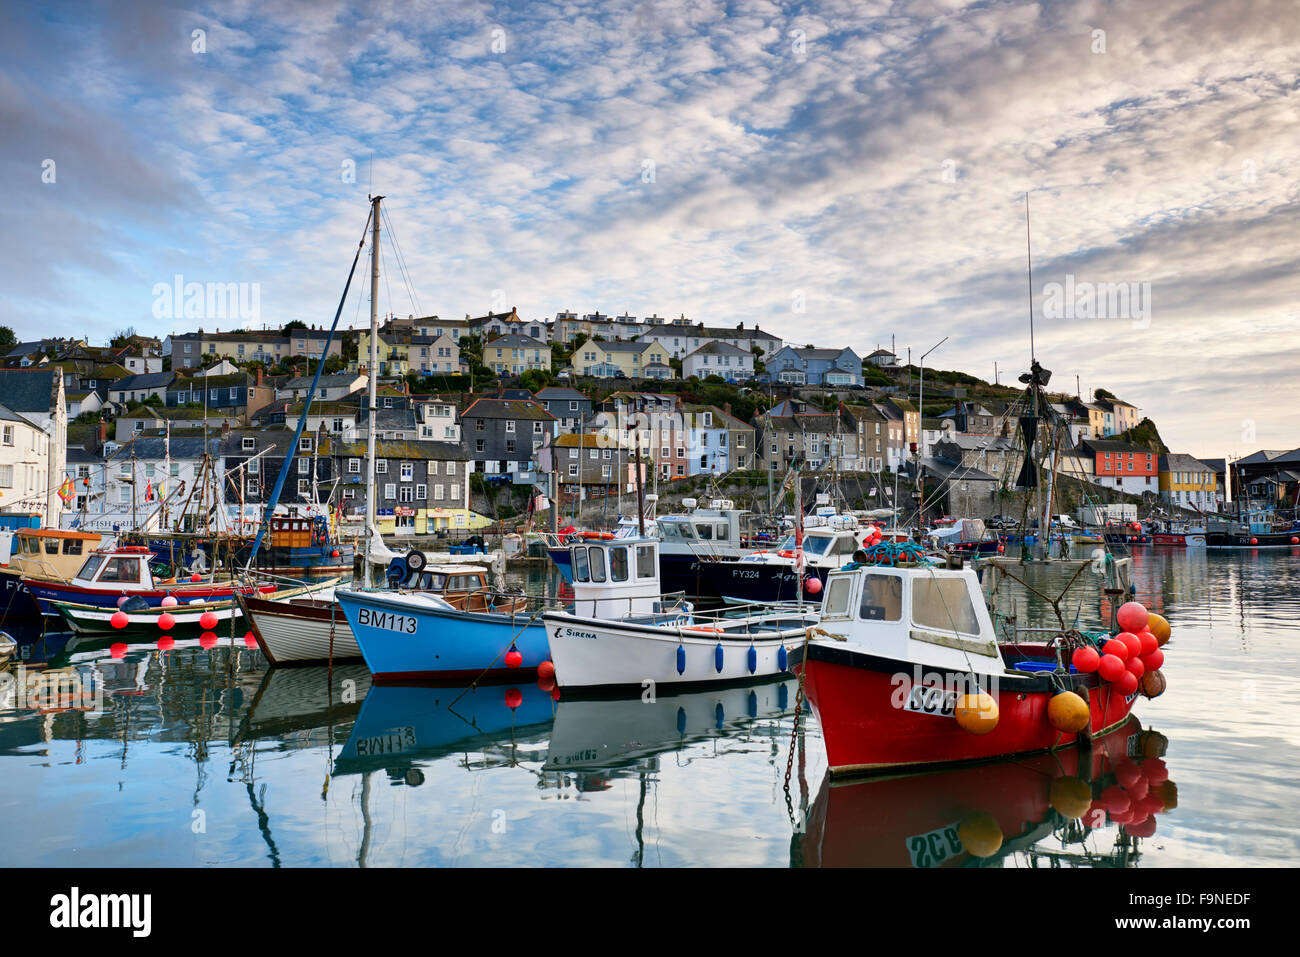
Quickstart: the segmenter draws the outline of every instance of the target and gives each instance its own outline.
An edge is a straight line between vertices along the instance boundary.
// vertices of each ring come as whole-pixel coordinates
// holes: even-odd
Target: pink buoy
[[[821,591],[822,585],[821,581],[815,576],[808,576],[805,580],[805,590],[810,594],[817,594]]]
[[[178,601],[174,596],[168,595],[161,600],[161,607],[168,608],[178,606]]]

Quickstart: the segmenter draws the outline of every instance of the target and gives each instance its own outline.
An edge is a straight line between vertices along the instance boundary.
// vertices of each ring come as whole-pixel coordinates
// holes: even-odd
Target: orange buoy
[[[1148,629],[1155,637],[1159,646],[1163,646],[1169,640],[1171,631],[1170,624],[1164,617],[1158,614],[1150,613],[1148,621]]]
[[[999,711],[996,701],[988,693],[980,692],[976,694],[967,694],[960,697],[956,705],[954,716],[959,727],[972,734],[981,735],[991,732],[998,725]]]
[[[1049,803],[1065,819],[1081,819],[1091,807],[1092,799],[1091,790],[1088,784],[1078,777],[1068,776],[1054,779],[1049,788]]]
[[[1053,727],[1064,733],[1071,734],[1077,733],[1087,727],[1090,721],[1089,707],[1082,697],[1071,691],[1065,691],[1054,696],[1050,701],[1048,707],[1048,718]]]
[[[962,845],[973,856],[983,858],[990,857],[999,850],[1003,842],[1003,833],[996,819],[989,812],[979,811],[969,815],[958,825],[957,832]]]

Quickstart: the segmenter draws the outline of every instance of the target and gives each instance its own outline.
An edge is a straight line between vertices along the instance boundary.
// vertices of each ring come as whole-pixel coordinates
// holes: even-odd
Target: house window
[[[427,462],[427,473],[431,475],[437,475],[439,472],[439,462],[435,460]]]
[[[384,497],[388,500],[392,500],[396,498],[396,483],[385,483],[384,488]]]
[[[297,461],[298,471],[298,475],[305,475],[310,474],[310,461],[305,459],[300,459]]]
[[[481,439],[476,440],[476,449],[475,451],[480,453],[485,451],[485,441]]]
[[[348,461],[348,471],[352,474],[360,474],[360,468],[361,460],[356,458],[350,458]]]
[[[453,461],[447,461],[446,474],[450,476],[456,474],[456,463]]]
[[[388,463],[386,459],[375,459],[375,469],[377,474],[387,474],[388,470]]]
[[[298,494],[301,496],[307,496],[310,492],[310,484],[308,480],[300,479],[297,484],[298,486]]]
[[[512,420],[506,420],[505,427],[505,431],[508,433],[515,433],[515,422]]]
[[[247,461],[247,470],[250,475],[255,475],[260,473],[260,460],[256,459],[251,459]]]
[[[427,486],[423,484],[417,484],[415,487],[415,496],[416,500],[423,501],[427,499]]]
[[[569,477],[576,477],[578,473],[578,466],[573,464],[568,466],[568,473]],[[5,468],[8,468],[12,474],[12,468],[13,467],[9,466]]]
[[[248,452],[254,451],[256,446],[256,440],[252,437],[244,437],[242,440],[241,447],[243,451]]]
[[[535,421],[533,424],[533,431],[534,435],[539,435],[543,434],[543,423],[540,421]]]
[[[300,440],[299,450],[303,452],[311,452],[313,448],[312,442],[314,441],[309,437],[302,437]]]
[[[411,486],[402,486],[399,490],[399,501],[403,503],[410,503],[415,499],[413,494],[414,490]]]
[[[413,463],[409,462],[402,462],[400,465],[400,475],[401,481],[406,482],[413,481]]]
[[[598,460],[599,456],[599,450],[595,449],[591,449],[589,452],[589,456],[591,460]]]
[[[441,483],[434,486],[434,499],[440,501],[444,499],[444,487]],[[454,486],[450,487],[454,489]]]

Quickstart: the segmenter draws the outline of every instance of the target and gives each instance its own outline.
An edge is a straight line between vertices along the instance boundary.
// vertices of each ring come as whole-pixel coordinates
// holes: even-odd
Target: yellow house
[[[1204,511],[1213,511],[1217,509],[1216,486],[1216,474],[1213,468],[1189,455],[1171,453],[1160,457],[1158,469],[1158,488],[1161,499],[1183,508],[1192,508]]]
[[[572,369],[578,375],[615,378],[621,373],[628,378],[670,378],[674,375],[670,366],[670,352],[657,341],[641,342],[618,341],[602,341],[593,339],[586,342],[573,352]]]
[[[386,337],[382,334],[377,336],[378,356],[378,376],[405,376],[410,370],[410,351],[409,336],[400,336],[396,334],[390,334]],[[370,353],[370,334],[368,329],[361,332],[359,336],[357,360],[352,371],[356,371],[368,365]]]
[[[546,343],[520,334],[507,334],[488,341],[482,347],[483,364],[491,369],[498,375],[518,375],[529,370],[551,371],[551,346]]]

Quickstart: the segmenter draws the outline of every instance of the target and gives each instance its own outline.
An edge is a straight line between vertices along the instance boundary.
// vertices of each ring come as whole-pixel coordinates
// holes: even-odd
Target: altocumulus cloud
[[[391,312],[481,313],[500,296],[530,317],[566,308],[686,316],[713,324],[759,323],[797,343],[849,344],[863,353],[897,335],[900,352],[953,336],[930,361],[990,377],[994,360],[1011,372],[1028,363],[1023,193],[1031,193],[1036,307],[1048,282],[1150,282],[1150,323],[1108,318],[1039,320],[1037,350],[1064,386],[1109,387],[1153,417],[1176,448],[1203,455],[1296,444],[1300,235],[1295,228],[1300,150],[1292,131],[1300,56],[1291,3],[749,2],[327,3],[243,2],[186,6],[126,1],[112,5],[8,4],[3,11],[0,168],[12,223],[0,246],[8,324],[27,337],[58,327],[103,336],[128,324],[164,334],[150,314],[152,286],[179,273],[197,281],[260,282],[264,320],[327,321],[364,216],[367,189],[387,194],[420,303],[395,278],[380,307]],[[41,183],[43,160],[56,161],[57,182]],[[1256,440],[1242,440],[1242,420],[1254,422]]]

